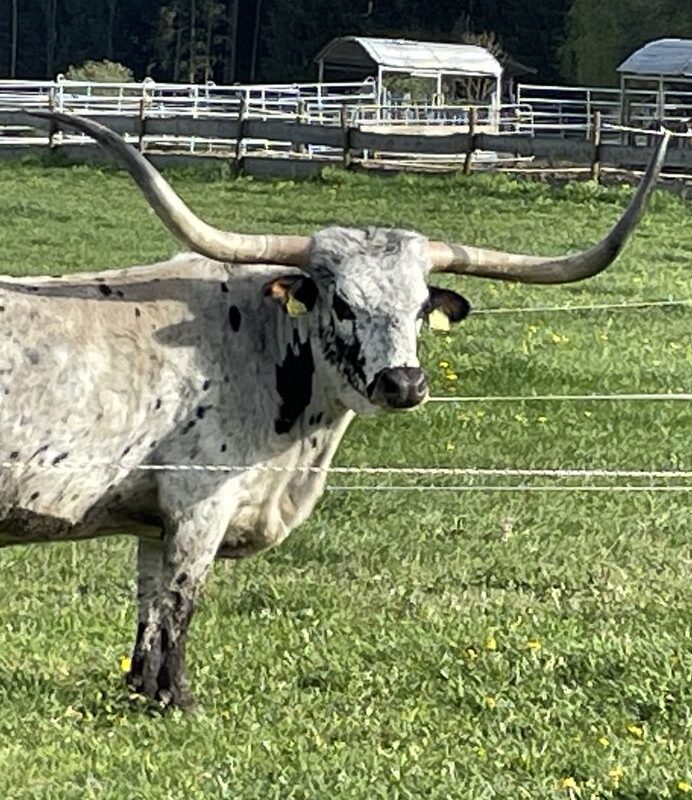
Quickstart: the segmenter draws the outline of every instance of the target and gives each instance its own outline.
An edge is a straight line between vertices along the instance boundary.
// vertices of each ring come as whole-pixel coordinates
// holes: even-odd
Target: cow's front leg
[[[214,557],[225,528],[222,522],[218,503],[206,503],[169,522],[162,543],[140,542],[138,556],[138,629],[128,681],[131,687],[145,696],[165,706],[188,708],[194,705],[194,699],[188,689],[185,671],[185,647],[188,625],[206,573]]]

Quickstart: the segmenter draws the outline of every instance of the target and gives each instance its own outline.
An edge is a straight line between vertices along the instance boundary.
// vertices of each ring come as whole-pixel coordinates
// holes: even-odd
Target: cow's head
[[[274,297],[288,316],[308,318],[319,352],[315,353],[344,405],[358,412],[411,409],[427,399],[427,382],[417,357],[417,340],[421,326],[429,321],[438,326],[460,321],[468,314],[470,307],[467,301],[455,292],[429,285],[427,280],[431,265],[427,239],[409,231],[371,228],[364,230],[333,227],[319,232],[312,237],[310,261],[301,274],[278,278],[267,285],[266,292]]]
[[[414,407],[427,396],[426,382],[416,355],[417,330],[422,320],[441,305],[452,322],[464,317],[469,310],[466,301],[454,293],[428,287],[427,273],[438,271],[526,283],[549,284],[574,282],[595,275],[614,261],[642,214],[664,161],[669,137],[663,134],[640,185],[619,221],[599,243],[582,252],[562,257],[536,257],[431,241],[413,233],[386,229],[358,230],[331,227],[312,236],[246,235],[219,230],[198,219],[148,161],[118,135],[96,122],[58,112],[31,112],[91,135],[126,167],[162,221],[183,242],[198,253],[227,262],[276,264],[298,267],[302,272],[274,281],[267,288],[289,314],[312,314],[310,324],[321,340],[321,357],[331,366],[340,398],[349,407],[358,411]]]

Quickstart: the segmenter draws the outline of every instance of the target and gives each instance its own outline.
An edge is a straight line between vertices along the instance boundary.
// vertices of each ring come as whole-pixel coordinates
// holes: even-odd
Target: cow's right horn
[[[301,266],[308,264],[310,241],[308,237],[285,235],[256,235],[227,232],[214,227],[203,221],[192,212],[158,171],[148,162],[146,158],[117,134],[99,123],[79,116],[60,112],[31,110],[30,115],[50,119],[89,135],[116,157],[129,172],[156,213],[172,233],[194,251],[211,258],[228,262],[267,263]]]
[[[665,159],[670,135],[665,131],[653,152],[644,177],[626,209],[618,221],[601,241],[586,250],[565,256],[541,257],[490,250],[456,243],[430,242],[432,271],[447,272],[508,281],[538,284],[554,284],[574,282],[596,275],[612,263],[621,251],[643,213]]]

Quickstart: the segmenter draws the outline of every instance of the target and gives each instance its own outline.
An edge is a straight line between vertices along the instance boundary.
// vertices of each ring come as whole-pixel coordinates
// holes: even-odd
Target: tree
[[[568,80],[587,85],[614,85],[617,81],[616,67],[632,52],[649,41],[671,36],[671,32],[680,38],[692,37],[692,3],[681,3],[677,0],[658,0],[654,4],[648,0],[621,0],[617,3],[606,3],[601,0],[574,0],[568,15],[566,41],[560,51],[563,76]]]

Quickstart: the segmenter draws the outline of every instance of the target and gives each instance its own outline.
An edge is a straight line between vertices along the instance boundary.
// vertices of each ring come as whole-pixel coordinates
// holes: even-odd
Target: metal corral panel
[[[650,42],[632,54],[617,68],[619,72],[628,74],[646,76],[670,76],[692,78],[692,39],[661,39]]]

